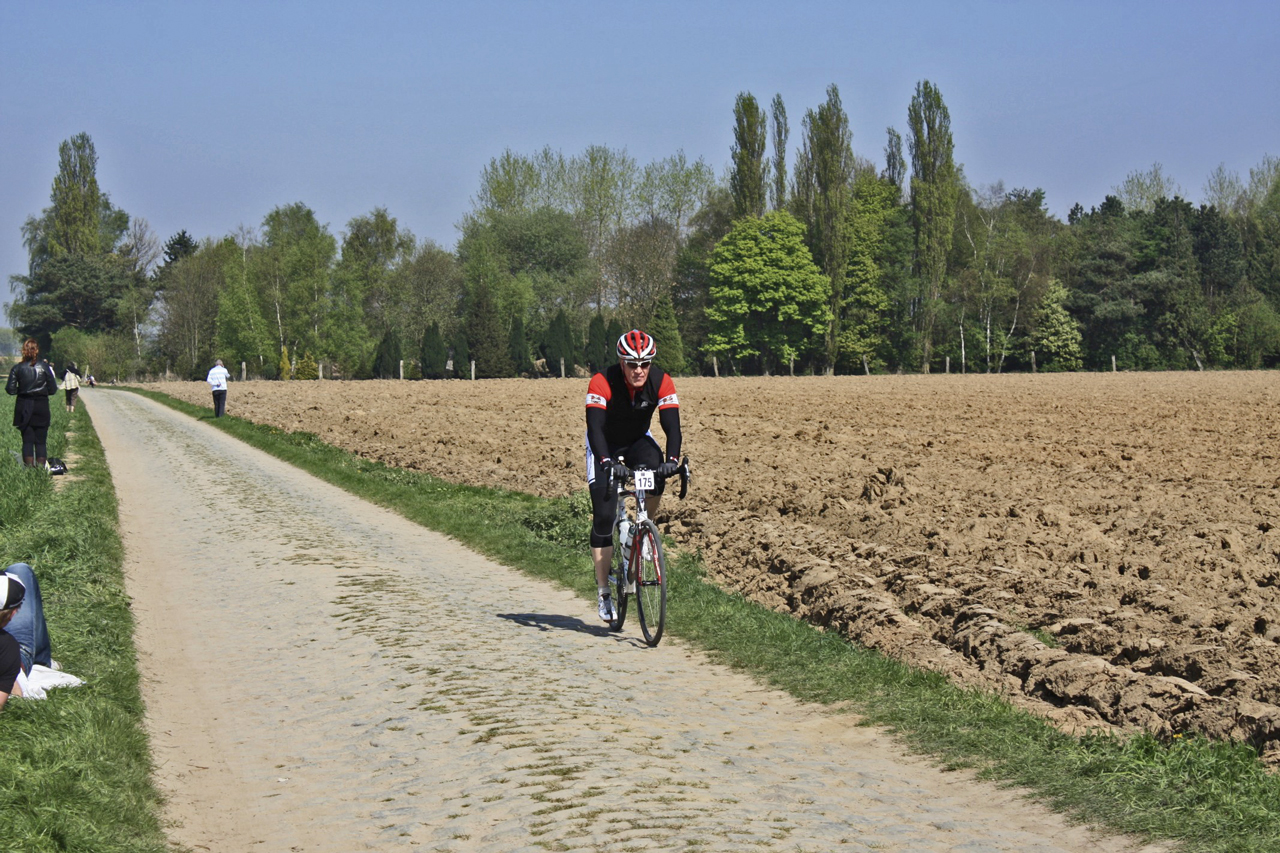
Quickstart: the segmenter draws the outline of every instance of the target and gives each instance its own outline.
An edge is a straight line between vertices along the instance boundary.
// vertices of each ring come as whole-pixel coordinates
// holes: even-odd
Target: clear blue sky
[[[381,205],[416,235],[452,249],[484,164],[507,148],[530,154],[547,144],[571,156],[593,143],[625,149],[642,164],[683,150],[723,173],[730,153],[734,96],[748,90],[764,103],[780,92],[788,108],[794,149],[804,111],[822,103],[827,85],[838,84],[859,154],[882,165],[886,126],[906,134],[906,110],[918,80],[929,79],[940,89],[950,110],[956,153],[972,186],[1043,187],[1051,211],[1062,218],[1074,203],[1095,205],[1130,173],[1160,162],[1194,202],[1219,162],[1246,177],[1267,153],[1280,156],[1280,3],[1266,2],[797,2],[555,2],[81,2],[0,0],[0,277],[27,271],[20,224],[47,206],[60,142],[83,130],[93,138],[99,157],[98,180],[118,207],[149,222],[162,241],[184,228],[196,238],[223,236],[242,224],[257,227],[272,208],[302,200],[339,237],[350,219]]]

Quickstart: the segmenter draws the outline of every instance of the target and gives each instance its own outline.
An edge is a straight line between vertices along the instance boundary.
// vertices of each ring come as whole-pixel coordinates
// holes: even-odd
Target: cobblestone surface
[[[766,688],[671,639],[650,650],[630,630],[612,636],[595,620],[593,603],[499,565],[228,438],[218,431],[124,391],[86,395],[119,495],[150,731],[174,840],[199,850],[330,851],[413,849],[452,851],[636,850],[1155,851],[1071,825],[1019,795],[909,758],[883,733]]]

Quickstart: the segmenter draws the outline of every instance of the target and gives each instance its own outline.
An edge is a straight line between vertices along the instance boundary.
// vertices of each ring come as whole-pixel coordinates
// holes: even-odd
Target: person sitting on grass
[[[10,566],[0,577],[0,709],[4,706],[10,695],[32,698],[42,698],[49,687],[81,684],[79,679],[58,671],[51,657],[51,648],[39,585],[33,570],[28,564],[18,563]]]

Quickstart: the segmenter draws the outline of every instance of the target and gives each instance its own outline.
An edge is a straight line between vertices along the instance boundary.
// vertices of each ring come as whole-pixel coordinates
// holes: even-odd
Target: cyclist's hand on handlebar
[[[630,476],[631,472],[625,465],[620,462],[616,462],[609,458],[603,458],[600,462],[601,468],[607,473],[611,485],[625,481]]]
[[[680,464],[677,460],[669,459],[661,464],[655,471],[661,478],[669,478],[677,474],[680,469]]]

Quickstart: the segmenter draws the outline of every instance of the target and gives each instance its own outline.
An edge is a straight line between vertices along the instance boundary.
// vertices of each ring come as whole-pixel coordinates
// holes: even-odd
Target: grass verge
[[[1190,737],[1162,743],[1149,736],[1074,738],[993,696],[956,687],[939,675],[914,670],[784,614],[769,611],[708,582],[696,555],[684,554],[672,563],[668,631],[705,649],[711,656],[807,701],[837,703],[895,731],[908,745],[948,767],[972,767],[981,777],[1025,787],[1034,796],[1073,817],[1144,837],[1179,842],[1183,849],[1219,853],[1258,853],[1280,849],[1280,779],[1266,773],[1252,748]],[[584,543],[590,508],[583,495],[549,501],[517,492],[457,485],[424,474],[385,466],[332,447],[310,433],[289,433],[229,416],[213,421],[208,410],[150,391],[130,389],[210,424],[352,493],[456,539],[499,562],[560,583],[594,601],[594,581]]]
[[[101,447],[83,407],[68,416],[59,395],[51,400],[50,456],[77,455],[73,477],[54,489],[54,479],[42,471],[23,468],[13,454],[20,450],[20,434],[10,427],[14,399],[6,396],[0,410],[0,567],[23,561],[32,565],[40,581],[55,661],[87,682],[83,687],[55,689],[44,702],[11,698],[0,714],[0,739],[5,753],[0,765],[0,849],[30,851],[100,851],[104,853],[158,853],[169,850],[159,824],[159,798],[149,779],[151,768],[132,636],[133,622],[123,584],[122,555],[115,496]]]

